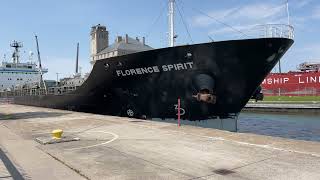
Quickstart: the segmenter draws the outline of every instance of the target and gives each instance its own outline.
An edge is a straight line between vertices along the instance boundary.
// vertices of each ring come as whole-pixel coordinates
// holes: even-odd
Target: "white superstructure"
[[[8,62],[4,61],[0,67],[0,92],[7,91],[9,91],[13,89],[18,86],[22,86],[28,84],[34,84],[39,83],[41,79],[40,70],[37,66],[37,64],[33,62],[31,62],[21,63],[19,59],[20,58],[19,54],[19,50],[22,46],[22,44],[18,42],[14,41],[10,46],[15,48],[14,52],[12,55],[12,62]],[[42,73],[45,73],[49,70],[42,68]]]

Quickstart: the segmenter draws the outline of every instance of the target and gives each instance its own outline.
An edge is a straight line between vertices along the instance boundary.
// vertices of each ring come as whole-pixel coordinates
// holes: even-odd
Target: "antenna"
[[[34,53],[31,51],[29,51],[29,59],[30,63],[34,63],[31,61],[33,61],[33,57]]]
[[[287,22],[289,26],[290,24],[290,20],[289,7],[289,0],[287,0],[286,3],[287,17]]]
[[[175,38],[174,25],[174,6],[175,0],[169,0],[169,12],[168,17],[169,15],[168,19],[169,17],[169,47],[173,47],[174,45],[174,41],[176,37]]]
[[[79,43],[77,43],[77,48],[76,61],[76,68],[75,72],[77,76],[79,70],[77,69],[79,69],[78,66],[79,61],[78,63],[79,53]]]
[[[3,57],[3,62],[7,61],[6,60],[6,54],[4,54]]]
[[[15,48],[14,53],[12,55],[13,62],[14,64],[19,63],[19,59],[20,57],[19,52],[19,48],[22,48],[23,46],[21,42],[14,41],[9,45],[14,48]]]
[[[59,74],[61,73],[56,73],[56,86],[58,86],[59,78]]]
[[[281,68],[281,62],[280,59],[278,63],[279,67],[279,73],[282,73]]]
[[[45,83],[43,77],[42,67],[40,54],[38,40],[37,35],[35,35],[36,42],[37,48],[38,59],[39,65],[40,78],[39,85],[40,89],[41,87],[41,83],[42,81],[45,91],[46,95],[47,93],[47,91]]]

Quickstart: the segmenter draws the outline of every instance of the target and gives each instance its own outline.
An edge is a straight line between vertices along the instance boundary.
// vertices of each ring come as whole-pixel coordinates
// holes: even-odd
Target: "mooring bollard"
[[[52,139],[61,139],[63,132],[63,130],[59,129],[55,129],[57,130],[53,130],[52,133]]]

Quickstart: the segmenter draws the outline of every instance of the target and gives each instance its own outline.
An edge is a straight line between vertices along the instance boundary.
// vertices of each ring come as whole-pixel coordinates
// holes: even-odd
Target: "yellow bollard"
[[[61,138],[63,131],[64,130],[58,129],[54,130],[52,132],[52,139],[61,139]]]

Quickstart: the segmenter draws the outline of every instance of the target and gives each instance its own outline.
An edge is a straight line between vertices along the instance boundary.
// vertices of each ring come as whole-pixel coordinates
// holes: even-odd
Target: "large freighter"
[[[108,44],[108,33],[105,27],[100,25],[93,27],[91,31],[91,48],[93,69],[88,77],[81,86],[63,87],[54,87],[48,88],[48,92],[41,94],[31,94],[28,89],[22,89],[13,93],[15,103],[20,104],[106,114],[120,116],[158,118],[175,118],[177,111],[177,100],[181,99],[181,118],[193,120],[236,117],[266,76],[293,43],[293,27],[285,25],[269,25],[263,37],[249,39],[222,41],[173,47],[175,36],[173,29],[173,8],[174,0],[170,0],[170,48],[152,49],[146,45],[144,40],[134,39],[127,36],[117,38],[116,43],[110,46]],[[126,47],[126,52],[120,51]]]

